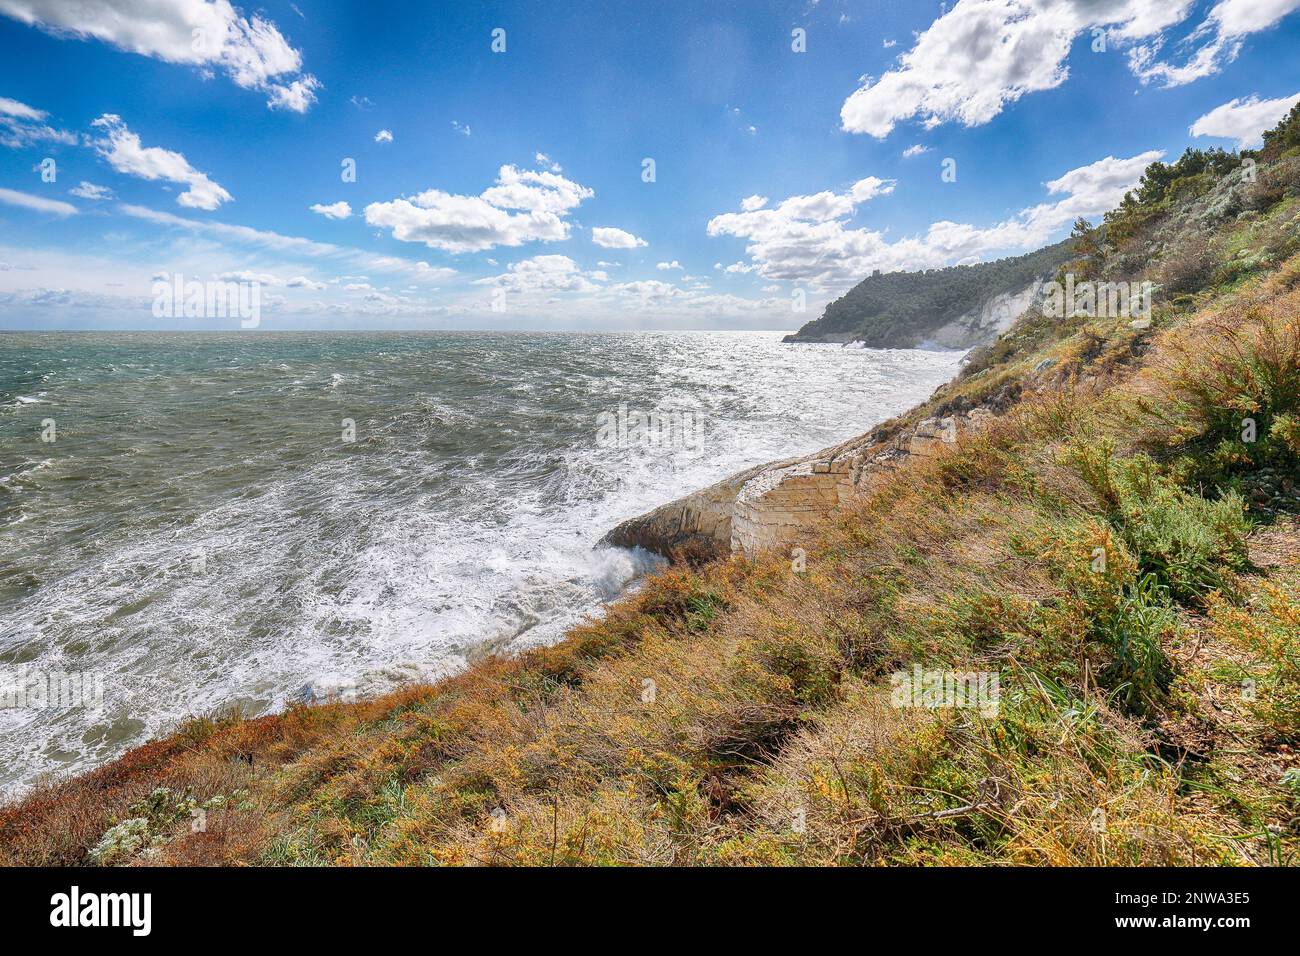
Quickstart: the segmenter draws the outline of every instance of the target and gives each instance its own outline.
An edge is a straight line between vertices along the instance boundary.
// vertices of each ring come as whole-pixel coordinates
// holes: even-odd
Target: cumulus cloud
[[[381,129],[374,135],[374,141],[378,143],[389,143],[393,142],[393,136],[392,132],[386,129]]]
[[[328,205],[319,203],[309,206],[310,210],[328,218],[338,220],[345,219],[351,216],[352,210],[349,203],[345,201],[339,201]]]
[[[1193,136],[1209,136],[1233,139],[1240,149],[1262,146],[1264,131],[1276,125],[1300,99],[1299,93],[1275,99],[1260,100],[1255,94],[1245,99],[1233,99],[1197,119],[1188,129]]]
[[[929,151],[929,147],[920,144],[916,144],[905,149],[902,154],[903,158],[911,158],[925,153]]]
[[[77,208],[71,204],[64,202],[4,188],[0,188],[0,203],[6,204],[40,212],[48,213],[59,216],[69,216],[77,213]]]
[[[320,88],[320,83],[314,76],[308,75],[292,81],[285,85],[273,85],[268,88],[268,106],[273,109],[285,109],[304,114],[316,100],[315,91]]]
[[[676,260],[664,261],[657,263],[656,268],[661,271],[678,270],[684,271],[684,267]]]
[[[179,205],[211,211],[234,198],[225,189],[197,170],[179,153],[157,147],[143,147],[139,136],[129,130],[120,117],[114,114],[106,114],[93,121],[92,126],[105,130],[105,137],[94,142],[96,150],[117,172],[147,180],[163,180],[189,187],[176,198]]]
[[[843,193],[826,192],[789,198],[772,208],[721,214],[709,220],[708,235],[746,238],[750,263],[739,262],[725,268],[728,273],[755,272],[764,279],[798,281],[819,289],[836,289],[855,283],[873,270],[915,270],[974,260],[992,252],[1037,248],[1051,240],[1054,234],[1081,216],[1095,216],[1115,206],[1137,182],[1146,166],[1164,154],[1151,150],[1128,159],[1109,157],[1070,171],[1045,185],[1048,195],[1061,197],[1023,210],[1017,215],[986,229],[949,221],[934,222],[923,235],[889,242],[880,231],[846,226],[858,202],[892,190],[892,183],[872,178],[860,181]]]
[[[1185,20],[1195,0],[961,0],[918,35],[912,48],[899,56],[896,66],[872,83],[870,78],[844,102],[840,114],[845,131],[884,138],[899,122],[919,117],[927,128],[950,121],[972,126],[984,124],[1027,93],[1055,88],[1068,78],[1067,59],[1076,36],[1095,29],[1104,30],[1111,42],[1124,43],[1157,36],[1167,28]],[[1269,0],[1278,3],[1300,0]]]
[[[742,211],[753,211],[761,208],[766,205],[768,201],[768,197],[759,195],[752,195],[742,199],[741,204]]]
[[[570,225],[565,218],[572,209],[595,194],[591,189],[551,172],[519,169],[511,164],[500,167],[496,183],[478,196],[454,195],[433,188],[410,197],[369,204],[364,211],[367,224],[387,228],[398,241],[423,242],[430,247],[456,253],[479,251],[501,246],[517,246],[530,241],[556,241],[568,238]]]
[[[221,70],[240,87],[266,93],[269,107],[304,112],[315,101],[316,77],[302,73],[302,54],[291,46],[274,23],[260,15],[245,17],[226,0],[97,0],[93,3],[62,0],[0,0],[0,14],[55,35],[99,40],[126,51],[174,63]]]
[[[592,232],[592,241],[597,245],[604,248],[632,249],[649,245],[646,241],[624,230],[614,227],[593,227]]]
[[[506,273],[476,281],[476,284],[490,284],[514,293],[531,294],[565,292],[592,292],[598,288],[596,282],[605,280],[603,273],[584,273],[571,258],[561,255],[539,255],[510,265]]]

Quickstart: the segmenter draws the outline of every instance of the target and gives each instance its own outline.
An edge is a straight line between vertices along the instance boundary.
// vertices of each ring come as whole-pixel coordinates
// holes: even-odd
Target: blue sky
[[[1025,252],[1065,235],[1075,215],[1099,216],[1158,154],[1172,160],[1187,145],[1249,146],[1300,97],[1300,0],[964,0],[954,4],[751,0],[745,2],[271,3],[256,8],[189,0],[107,0],[95,6],[45,0],[0,0],[0,328],[238,328],[229,316],[156,317],[160,279],[258,282],[261,328],[795,328],[872,269],[923,268]],[[355,160],[355,182],[342,179],[345,159]],[[504,52],[493,51],[494,30],[504,30]]]

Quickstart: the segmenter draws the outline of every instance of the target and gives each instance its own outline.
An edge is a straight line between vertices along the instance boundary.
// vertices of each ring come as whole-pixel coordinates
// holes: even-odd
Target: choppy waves
[[[751,464],[833,444],[922,399],[957,367],[955,353],[789,347],[772,333],[536,334],[433,333],[405,335],[11,335],[0,353],[0,648],[0,675],[90,671],[105,676],[104,706],[0,708],[0,785],[13,791],[46,770],[86,769],[166,729],[185,716],[236,703],[252,714],[278,708],[296,696],[375,691],[453,673],[476,654],[550,643],[653,565],[648,555],[593,547],[612,524]],[[689,410],[704,420],[706,439],[699,447],[607,447],[597,440],[597,416],[624,404],[639,410]],[[40,442],[41,421],[56,420],[58,440]]]

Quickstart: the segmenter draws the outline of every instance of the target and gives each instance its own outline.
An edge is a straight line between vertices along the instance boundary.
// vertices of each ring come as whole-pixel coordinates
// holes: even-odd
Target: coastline
[[[1300,524],[1291,517],[1253,533],[1232,498],[1208,503],[1160,478],[1153,486],[1123,485],[1125,495],[1156,495],[1194,531],[1214,537],[1198,572],[1260,598],[1242,605],[1151,604],[1165,615],[1159,657],[1182,684],[1142,683],[1141,697],[1118,697],[1105,630],[1096,630],[1132,602],[1147,541],[1108,515],[1087,456],[1123,435],[1110,481],[1143,467],[1146,444],[1166,439],[1153,419],[1118,433],[1108,406],[1157,393],[1173,355],[1196,354],[1203,362],[1259,341],[1260,322],[1281,328],[1300,310],[1291,275],[1192,314],[1166,313],[1148,328],[1132,329],[1126,320],[1089,323],[1102,348],[1080,350],[1071,334],[968,372],[938,389],[925,403],[846,444],[867,480],[829,520],[802,528],[800,565],[779,552],[736,553],[732,558],[664,568],[557,644],[475,662],[461,674],[372,699],[293,706],[282,713],[249,719],[216,713],[187,723],[91,772],[42,787],[0,807],[0,859],[13,864],[608,864],[1062,863],[1076,865],[1203,865],[1266,858],[1256,820],[1276,820],[1291,812],[1281,795],[1241,812],[1182,798],[1181,775],[1145,772],[1144,753],[1160,746],[1216,753],[1212,772],[1244,775],[1264,790],[1291,764],[1271,742],[1277,697],[1232,703],[1217,667],[1253,632],[1281,627],[1299,608],[1288,595],[1300,583]],[[890,673],[937,666],[1001,674],[1001,709],[977,720],[965,710],[890,705]],[[1092,658],[1087,722],[1066,720],[1079,707],[1075,661]],[[1205,335],[1227,315],[1238,339],[1201,359]],[[1110,808],[1106,841],[1085,826],[1093,807]],[[1108,555],[1104,573],[1089,576],[1087,557],[1102,546]],[[952,818],[997,821],[992,831],[938,823]],[[789,814],[802,807],[808,824],[792,831]]]

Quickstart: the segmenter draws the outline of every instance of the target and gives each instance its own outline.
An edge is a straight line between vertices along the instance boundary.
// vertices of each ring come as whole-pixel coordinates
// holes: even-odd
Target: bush
[[[1220,260],[1218,250],[1202,236],[1192,236],[1182,240],[1161,259],[1156,269],[1157,280],[1166,294],[1174,295],[1191,293],[1202,290],[1210,284]]]
[[[1289,149],[1300,146],[1300,104],[1296,104],[1285,118],[1274,128],[1263,133],[1264,146],[1262,152],[1265,157],[1269,159],[1276,158]]]
[[[1270,208],[1288,196],[1300,195],[1300,157],[1285,157],[1275,163],[1264,165],[1258,171],[1256,181],[1246,190],[1245,201],[1248,208],[1261,211]]]
[[[1142,572],[1153,574],[1177,599],[1198,599],[1229,586],[1228,572],[1242,569],[1247,561],[1245,538],[1251,528],[1241,499],[1235,492],[1213,502],[1184,490],[1169,479],[1157,474],[1150,459],[1139,457],[1122,463],[1119,474],[1120,507],[1118,528],[1127,545],[1137,554]]]
[[[1125,711],[1139,715],[1147,714],[1164,695],[1173,677],[1173,670],[1161,644],[1176,632],[1177,622],[1166,591],[1154,574],[1148,573],[1128,588],[1116,611],[1111,615],[1097,620],[1092,636],[1108,648],[1112,658],[1099,675],[1102,685],[1116,692]]]
[[[1284,300],[1267,308],[1250,308],[1241,313],[1203,325],[1169,344],[1169,356],[1157,371],[1158,399],[1142,401],[1140,408],[1168,428],[1165,438],[1182,455],[1180,466],[1188,481],[1209,492],[1252,492],[1257,482],[1242,479],[1267,470],[1278,477],[1300,473],[1300,437],[1295,423],[1300,416],[1300,323],[1292,300]]]
[[[1221,599],[1212,600],[1209,609],[1211,626],[1215,636],[1230,642],[1251,656],[1253,661],[1237,666],[1237,677],[1243,681],[1243,695],[1256,717],[1262,721],[1275,741],[1294,742],[1300,739],[1300,601],[1277,586],[1265,583],[1261,587],[1255,600],[1248,607],[1236,607]]]
[[[1103,444],[1095,448],[1076,447],[1073,454],[1078,469],[1108,510],[1108,516],[1126,546],[1137,556],[1141,573],[1154,575],[1159,584],[1179,600],[1201,600],[1213,591],[1229,588],[1231,572],[1244,568],[1247,562],[1245,538],[1251,526],[1239,494],[1231,493],[1214,502],[1183,490],[1173,479],[1160,473],[1152,459],[1144,455],[1123,459],[1114,458],[1111,446]]]

